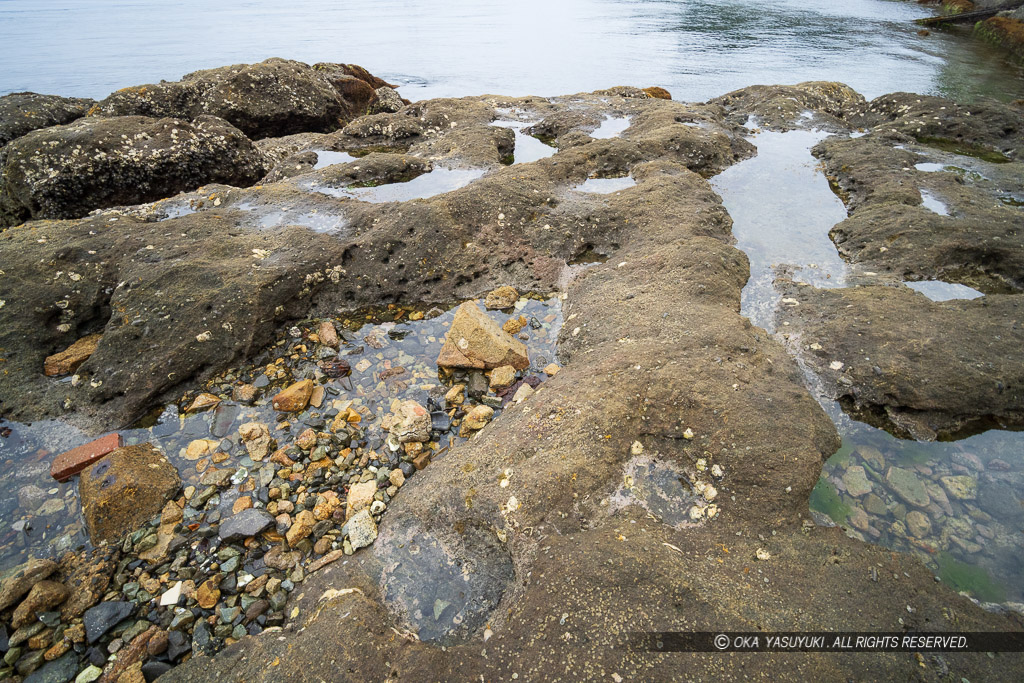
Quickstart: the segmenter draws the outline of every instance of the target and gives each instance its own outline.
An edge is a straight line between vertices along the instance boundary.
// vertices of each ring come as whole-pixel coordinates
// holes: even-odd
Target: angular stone
[[[317,333],[321,344],[337,350],[340,345],[340,340],[335,326],[329,321],[324,321],[319,325]]]
[[[197,602],[200,607],[204,609],[213,609],[216,605],[220,598],[221,592],[218,587],[219,583],[217,577],[213,577],[204,582],[198,587],[196,595]]]
[[[373,543],[378,534],[377,527],[368,509],[362,509],[346,523],[345,528],[351,545],[354,550],[368,546]]]
[[[973,500],[977,499],[978,482],[976,478],[968,475],[958,475],[956,476],[943,476],[940,480],[946,491],[952,496],[960,500]]]
[[[911,471],[893,466],[889,470],[886,475],[886,479],[894,493],[908,504],[921,508],[927,507],[930,502],[930,497],[925,487],[919,478]]]
[[[160,512],[166,502],[179,490],[181,483],[177,470],[159,451],[149,443],[120,448],[112,452],[83,472],[80,481],[80,492],[83,513],[91,540],[96,544],[117,541],[126,534],[138,528]]]
[[[395,419],[390,428],[390,433],[401,443],[430,441],[431,421],[429,412],[421,405],[412,399],[401,402],[395,413]]]
[[[68,652],[54,661],[50,661],[24,679],[24,683],[66,683],[74,679],[78,669],[78,655],[73,652]]]
[[[505,309],[513,307],[519,298],[519,292],[514,288],[510,286],[502,286],[493,290],[486,295],[484,304],[486,308],[490,310],[499,309]]]
[[[305,379],[288,386],[272,398],[272,404],[274,409],[281,412],[297,412],[306,408],[309,403],[314,386],[313,380]]]
[[[516,391],[513,397],[513,403],[517,404],[523,402],[535,393],[535,391],[532,386],[524,382]]]
[[[481,369],[490,369],[509,364],[519,371],[529,366],[528,352],[524,344],[503,331],[475,302],[470,301],[463,304],[458,308],[438,358],[438,365],[445,367],[459,367]]]
[[[254,536],[266,529],[274,524],[274,518],[265,510],[254,508],[248,508],[221,522],[218,530],[219,536],[223,541],[231,542]]]
[[[494,414],[494,410],[488,406],[484,405],[478,405],[473,407],[465,417],[462,424],[463,428],[471,430],[477,430],[481,429],[489,423]]]
[[[871,482],[867,479],[864,468],[856,465],[848,468],[843,475],[842,479],[848,494],[854,497],[859,497],[871,493],[873,489]]]
[[[219,404],[221,400],[218,396],[205,392],[198,395],[186,409],[185,413],[193,413],[202,411],[213,407]]]
[[[272,449],[272,439],[268,427],[262,423],[256,422],[244,423],[239,428],[239,437],[246,449],[252,459],[258,461],[262,461]]]
[[[490,382],[489,387],[491,391],[499,391],[512,385],[515,382],[516,370],[513,366],[501,366],[492,370],[490,377]]]
[[[445,395],[445,399],[448,405],[461,405],[465,399],[465,395],[466,385],[460,383],[452,386]]]
[[[234,388],[232,394],[233,399],[238,402],[248,404],[253,402],[257,396],[258,390],[253,384],[244,384]]]
[[[543,368],[543,372],[549,376],[555,376],[560,369],[559,365],[552,363]]]
[[[48,376],[55,376],[72,373],[97,350],[102,334],[92,334],[81,338],[63,351],[47,357],[44,362],[44,373]]]
[[[55,581],[43,580],[35,584],[25,598],[14,611],[11,622],[11,626],[16,629],[20,628],[36,620],[39,613],[47,611],[64,601],[68,595],[68,589],[61,583]]]
[[[60,454],[52,461],[50,473],[53,478],[62,482],[79,473],[94,462],[123,445],[123,441],[121,435],[117,433],[112,433],[83,445]]]
[[[308,510],[303,510],[296,515],[292,524],[286,533],[286,539],[290,546],[295,546],[298,542],[307,537],[311,534],[316,521],[314,514]]]
[[[928,517],[924,513],[914,510],[907,513],[906,520],[908,529],[912,535],[918,538],[925,538],[931,531],[931,523]]]
[[[502,329],[507,333],[511,335],[516,335],[529,324],[525,316],[521,315],[517,318],[510,318],[502,325]]]
[[[92,645],[118,623],[133,613],[135,606],[133,602],[119,601],[102,602],[86,611],[83,619],[86,630],[87,642]]]
[[[369,481],[354,485],[349,489],[346,505],[346,519],[352,518],[354,514],[363,509],[369,507],[372,503],[378,487],[375,481]]]

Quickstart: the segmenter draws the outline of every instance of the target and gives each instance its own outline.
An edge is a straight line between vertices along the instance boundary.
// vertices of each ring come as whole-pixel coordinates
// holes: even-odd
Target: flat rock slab
[[[99,459],[122,446],[124,441],[118,433],[112,433],[71,450],[63,452],[55,458],[51,466],[51,476],[58,481],[62,482],[79,473]]]
[[[488,370],[502,366],[511,366],[518,371],[529,367],[529,360],[526,346],[503,330],[475,301],[464,303],[458,308],[437,360],[438,365],[444,367],[471,368]]]
[[[222,540],[229,542],[241,540],[253,536],[274,525],[274,517],[264,510],[253,508],[247,508],[222,521],[219,526],[219,535]]]
[[[78,340],[66,349],[56,354],[47,357],[44,363],[44,373],[48,376],[55,376],[72,373],[94,353],[100,342],[102,334],[92,334]]]
[[[58,565],[53,561],[46,559],[33,559],[18,568],[0,584],[0,612],[7,609],[18,602],[32,587],[36,583],[47,578],[58,569]]]
[[[94,643],[118,623],[132,614],[135,610],[135,603],[123,601],[105,601],[85,611],[83,618],[87,639],[90,644]]]
[[[1013,295],[989,295],[979,299],[935,302],[906,287],[867,286],[838,289],[819,289],[784,282],[784,298],[794,303],[782,305],[778,314],[802,357],[823,381],[824,391],[861,419],[901,434],[927,440],[997,423],[1009,427],[1024,425],[1024,310],[1024,297]]]

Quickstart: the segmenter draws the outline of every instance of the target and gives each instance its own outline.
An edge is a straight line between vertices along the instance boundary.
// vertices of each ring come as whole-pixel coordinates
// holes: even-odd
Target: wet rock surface
[[[107,211],[84,221],[33,222],[3,233],[4,243],[25,252],[0,279],[0,287],[15,288],[9,274],[38,284],[34,300],[17,289],[0,290],[14,330],[0,326],[10,362],[8,415],[68,414],[86,425],[122,424],[198,375],[207,381],[177,399],[186,408],[203,392],[219,398],[182,421],[175,408],[130,438],[159,440],[183,470],[184,493],[112,550],[124,553],[93,575],[75,571],[105,605],[126,603],[135,609],[109,624],[94,650],[70,638],[81,658],[114,676],[176,664],[165,680],[279,680],[284,671],[329,680],[543,678],[568,666],[578,678],[708,678],[776,671],[783,665],[815,678],[949,676],[975,679],[1011,677],[1018,657],[869,655],[763,655],[743,661],[631,651],[621,647],[627,631],[694,630],[931,630],[1020,630],[1019,618],[984,611],[940,582],[918,560],[813,524],[808,509],[824,460],[840,446],[834,424],[805,388],[803,375],[781,342],[739,315],[740,293],[749,274],[747,259],[732,245],[731,220],[705,178],[753,152],[737,126],[744,104],[687,105],[619,88],[562,98],[436,100],[369,117],[328,136],[337,151],[384,147],[353,163],[313,170],[250,190],[216,187],[174,199],[193,213],[172,218],[166,203]],[[483,295],[499,286],[558,293],[561,318],[525,298],[490,322],[529,347],[528,365],[505,377],[473,368],[439,372],[432,362],[450,339],[456,313],[431,309],[428,303]],[[482,171],[466,185],[402,203],[342,197],[316,190],[347,171],[390,180],[396,151],[425,161],[418,178],[457,163]],[[917,502],[902,517],[925,537],[934,523],[913,514],[938,499],[930,478],[896,463],[879,482],[861,459],[848,487],[868,498],[886,482]],[[501,163],[514,136],[489,124],[513,112],[518,120],[543,122],[559,148],[552,157],[508,168]],[[80,336],[103,330],[100,345],[69,382],[58,384],[42,375],[43,358]],[[933,472],[951,506],[1017,493],[953,469]],[[838,84],[818,84],[819,116],[848,116],[857,99]],[[309,379],[300,413],[274,413],[271,400],[282,388]],[[586,178],[627,176],[636,184],[608,195],[573,192]],[[63,281],[48,271],[61,253],[96,270]],[[345,313],[368,304],[387,304],[388,321]],[[344,225],[318,231],[313,213],[344,214]],[[15,660],[21,672],[42,663],[41,646]],[[257,516],[252,538],[220,531]],[[99,227],[138,263],[88,234]],[[154,337],[181,345],[145,358]],[[757,94],[765,103],[789,98],[792,89]],[[558,332],[557,363],[544,345]],[[605,136],[603,120],[627,121]],[[141,553],[166,548],[150,563]]]
[[[814,149],[838,192],[848,206],[850,217],[834,227],[832,235],[841,254],[853,264],[908,280],[943,280],[961,283],[988,292],[1020,291],[1024,286],[1020,226],[1024,187],[1024,164],[1019,157],[1024,145],[1024,128],[1019,107],[990,102],[964,106],[941,98],[899,93],[878,98],[866,105],[863,112],[847,117],[850,125],[866,128],[868,134],[855,139],[831,138]]]
[[[800,335],[790,340],[807,350],[803,355],[815,373],[823,379],[828,395],[865,420],[924,441],[991,426],[1018,427],[1024,423],[1024,354],[1024,329],[1021,324],[1024,301],[1019,295],[992,295],[970,301],[931,302],[923,295],[905,287],[861,287],[854,289],[824,290],[790,284],[782,289],[788,303],[783,305],[778,318]]]

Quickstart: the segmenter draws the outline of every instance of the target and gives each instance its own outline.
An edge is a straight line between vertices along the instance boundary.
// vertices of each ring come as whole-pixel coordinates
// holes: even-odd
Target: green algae
[[[965,563],[954,558],[948,553],[944,552],[937,555],[938,572],[937,574],[942,581],[956,590],[968,592],[980,600],[988,602],[1003,602],[1006,598],[1005,591],[999,584],[995,582],[986,570],[981,567]]]
[[[810,508],[827,516],[838,524],[844,523],[852,509],[842,501],[834,485],[822,476],[815,486],[810,497]]]

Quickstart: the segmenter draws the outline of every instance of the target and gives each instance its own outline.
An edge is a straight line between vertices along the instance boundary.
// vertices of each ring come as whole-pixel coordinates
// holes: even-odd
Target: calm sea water
[[[403,86],[402,93],[411,99],[488,93],[556,95],[624,84],[667,87],[677,100],[703,100],[746,85],[822,79],[843,81],[869,97],[899,90],[943,94],[966,99],[982,94],[1008,99],[1024,96],[1023,73],[1000,53],[956,34],[938,32],[921,38],[911,20],[931,13],[912,1],[886,0],[519,0],[513,3],[482,0],[378,0],[373,2],[342,0],[254,0],[226,3],[183,0],[0,0],[0,94],[25,90],[100,98],[119,87],[176,78],[192,70],[279,56],[302,60],[352,62]]]

